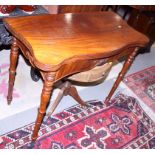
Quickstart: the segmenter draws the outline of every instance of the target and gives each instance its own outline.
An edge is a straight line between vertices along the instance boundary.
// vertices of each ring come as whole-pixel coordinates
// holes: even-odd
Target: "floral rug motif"
[[[143,70],[127,76],[124,80],[124,82],[138,97],[146,104],[155,112],[155,66],[154,66],[147,68]]]
[[[15,148],[26,149],[30,148],[43,149],[72,149],[76,148],[81,149],[90,149],[94,148],[105,149],[118,149],[128,148],[132,149],[139,148],[155,148],[155,125],[154,123],[141,108],[137,100],[133,97],[122,94],[118,94],[114,99],[110,101],[110,106],[105,107],[103,103],[99,101],[91,101],[88,103],[88,107],[83,109],[79,105],[73,106],[59,113],[52,116],[46,120],[43,121],[41,128],[39,132],[39,138],[35,143],[31,143],[31,135],[34,127],[34,123],[28,125],[6,134],[1,136],[0,149],[5,149]]]

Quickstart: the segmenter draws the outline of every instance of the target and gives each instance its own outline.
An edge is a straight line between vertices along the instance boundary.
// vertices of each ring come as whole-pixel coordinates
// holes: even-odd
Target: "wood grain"
[[[86,12],[100,11],[105,7],[102,5],[59,5],[58,8],[58,13],[71,13]]]
[[[5,24],[9,31],[21,41],[22,41],[30,51],[33,56],[35,64],[38,68],[43,69],[48,71],[52,70],[56,67],[61,63],[65,63],[65,60],[69,58],[72,59],[79,57],[79,56],[88,59],[96,58],[97,54],[107,57],[110,55],[115,54],[122,48],[126,48],[132,46],[145,46],[147,39],[146,37],[129,27],[126,22],[121,19],[121,17],[112,12],[95,12],[93,13],[72,13],[53,15],[43,15],[23,17],[9,18],[4,19]]]

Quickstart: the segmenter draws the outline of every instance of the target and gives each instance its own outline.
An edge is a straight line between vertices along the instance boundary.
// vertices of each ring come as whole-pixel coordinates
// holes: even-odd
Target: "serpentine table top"
[[[59,65],[60,63],[64,63],[66,59],[70,58],[71,59],[75,58],[80,57],[87,59],[91,59],[99,56],[102,57],[106,57],[117,54],[122,49],[135,46],[143,46],[147,43],[147,38],[143,35],[129,27],[126,22],[122,20],[120,16],[117,15],[112,12],[96,12],[94,13],[72,13],[53,15],[43,15],[23,17],[8,18],[4,19],[5,25],[14,36],[18,39],[23,42],[30,51],[33,56],[35,65],[42,69],[41,65],[42,66],[46,66],[46,70],[53,70],[55,66]]]

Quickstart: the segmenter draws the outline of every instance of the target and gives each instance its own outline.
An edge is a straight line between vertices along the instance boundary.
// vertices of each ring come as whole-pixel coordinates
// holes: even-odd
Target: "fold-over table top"
[[[72,13],[52,15],[39,15],[23,17],[5,18],[4,22],[8,30],[28,48],[33,56],[37,63],[45,64],[51,66],[60,64],[64,61],[74,57],[78,58],[82,57],[83,58],[90,59],[96,56],[100,56],[105,57],[116,54],[120,49],[137,46],[142,47],[148,42],[148,38],[143,35],[132,28],[118,15],[112,12],[94,12],[92,13]]]

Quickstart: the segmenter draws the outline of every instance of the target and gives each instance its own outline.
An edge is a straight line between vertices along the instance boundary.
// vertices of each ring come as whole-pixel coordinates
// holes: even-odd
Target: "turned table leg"
[[[108,105],[108,103],[114,93],[118,86],[120,82],[121,82],[125,75],[127,71],[131,65],[136,55],[138,50],[140,49],[136,48],[135,48],[133,52],[129,55],[127,60],[125,62],[122,69],[117,78],[117,79],[114,84],[109,94],[104,103],[107,105]]]
[[[45,115],[46,109],[50,99],[52,90],[53,88],[53,79],[54,79],[52,75],[48,75],[50,76],[47,76],[44,82],[44,83],[41,96],[41,101],[40,106],[38,110],[38,113],[34,128],[34,130],[32,136],[32,141],[35,141],[36,140],[38,136],[38,132],[40,128],[42,122]]]
[[[9,75],[9,79],[8,94],[7,99],[8,105],[11,103],[12,99],[13,88],[15,79],[16,69],[18,58],[19,53],[18,49],[19,49],[17,45],[17,42],[16,38],[13,38],[12,46],[11,46],[10,61]]]

